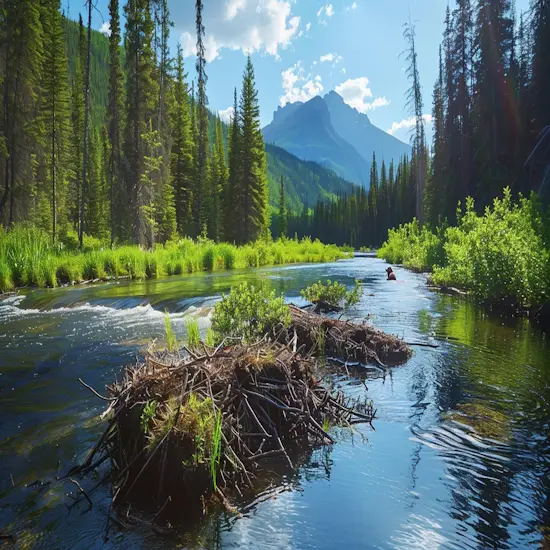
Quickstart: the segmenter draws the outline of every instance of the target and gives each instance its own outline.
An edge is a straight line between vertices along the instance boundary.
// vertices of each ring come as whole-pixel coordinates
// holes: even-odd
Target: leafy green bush
[[[336,281],[327,280],[325,284],[319,281],[307,287],[301,291],[302,297],[312,303],[324,302],[332,306],[348,308],[358,303],[362,295],[362,287],[359,280],[356,280],[354,288],[348,292],[346,285],[339,283]]]
[[[226,337],[239,338],[246,342],[252,342],[258,340],[275,327],[280,326],[287,326],[291,323],[289,308],[285,305],[283,297],[277,297],[275,291],[264,284],[256,285],[244,282],[237,287],[232,288],[230,294],[222,296],[222,300],[215,305],[212,317],[212,326],[215,343],[219,343]]]
[[[542,233],[542,220],[535,200],[522,198],[516,203],[512,203],[510,189],[505,189],[503,199],[495,199],[492,208],[487,208],[483,216],[477,216],[472,198],[467,200],[466,209],[457,227],[447,228],[445,249],[447,260],[446,265],[435,268],[432,278],[435,283],[441,285],[455,285],[471,291],[478,297],[491,301],[506,299],[515,301],[522,306],[530,306],[548,300],[550,287],[549,251],[545,249]]]
[[[434,283],[443,286],[456,286],[469,291],[479,298],[493,302],[504,300],[524,307],[528,307],[546,302],[550,297],[550,260],[549,239],[550,221],[542,215],[540,204],[534,195],[529,199],[520,197],[517,202],[512,201],[510,189],[506,188],[501,199],[497,198],[480,216],[475,210],[473,199],[467,198],[464,210],[459,212],[457,227],[439,226],[434,234],[426,228],[420,228],[416,220],[396,229],[390,230],[388,239],[378,251],[378,256],[392,263],[402,263],[407,267],[420,270],[433,270],[432,279]]]
[[[377,256],[392,264],[401,264],[410,269],[417,271],[431,271],[435,265],[443,265],[445,258],[444,240],[445,236],[444,228],[435,234],[425,227],[420,228],[418,222],[415,218],[413,221],[390,230],[388,234],[388,239],[377,252]]]

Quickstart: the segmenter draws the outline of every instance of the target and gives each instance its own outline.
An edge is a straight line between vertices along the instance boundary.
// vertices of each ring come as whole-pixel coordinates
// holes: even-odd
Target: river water
[[[380,548],[550,548],[550,344],[541,329],[527,320],[503,321],[465,300],[429,291],[424,276],[397,269],[397,283],[385,282],[384,262],[373,258],[356,258],[335,263],[191,275],[144,282],[115,282],[91,286],[32,291],[0,301],[0,530],[7,526],[17,534],[17,547],[58,549],[135,548]],[[357,435],[339,434],[336,445],[314,451],[295,472],[280,476],[258,502],[245,504],[240,519],[213,514],[184,538],[160,538],[145,528],[121,531],[111,528],[107,540],[103,539],[109,503],[107,486],[94,492],[92,511],[84,503],[70,510],[72,485],[53,485],[46,492],[33,482],[52,480],[83,457],[104,427],[98,419],[105,406],[78,382],[79,377],[101,391],[127,363],[132,362],[151,338],[163,338],[165,310],[170,313],[176,334],[183,337],[186,315],[198,315],[203,328],[208,324],[206,313],[221,293],[240,281],[268,280],[292,302],[300,304],[299,289],[325,277],[351,285],[356,277],[364,282],[366,294],[352,316],[371,316],[375,326],[414,342],[431,344],[438,347],[414,346],[415,354],[404,366],[395,367],[385,376],[375,370],[360,371],[336,380],[349,395],[369,395],[378,411],[373,429],[361,426]],[[82,481],[87,488],[94,484],[94,479]]]

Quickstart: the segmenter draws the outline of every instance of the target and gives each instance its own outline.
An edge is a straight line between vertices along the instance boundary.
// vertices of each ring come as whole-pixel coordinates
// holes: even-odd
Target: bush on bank
[[[54,245],[48,234],[32,226],[22,225],[7,231],[0,227],[0,293],[24,286],[53,287],[67,283],[112,277],[128,277],[134,279],[141,279],[197,272],[297,263],[329,262],[346,257],[345,249],[332,245],[325,245],[317,240],[303,239],[283,239],[273,242],[258,242],[239,247],[231,244],[215,242],[203,239],[196,241],[186,238],[156,246],[151,250],[144,250],[134,245],[110,248],[108,243],[92,238],[85,238],[83,251],[79,251],[72,235]]]
[[[378,251],[378,256],[392,263],[401,263],[410,268],[432,272],[432,281],[439,286],[455,286],[469,291],[479,298],[493,302],[505,300],[522,307],[529,307],[547,302],[550,295],[550,254],[548,238],[549,223],[543,215],[541,206],[536,196],[512,201],[510,189],[505,189],[502,198],[498,198],[480,215],[475,212],[473,199],[467,199],[465,207],[461,212],[456,227],[438,227],[435,233],[425,227],[420,228],[416,220],[389,232],[388,239]]]

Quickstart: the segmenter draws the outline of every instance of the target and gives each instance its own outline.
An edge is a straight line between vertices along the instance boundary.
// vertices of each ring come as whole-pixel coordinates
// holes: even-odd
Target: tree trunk
[[[91,37],[92,7],[92,0],[87,0],[88,8],[87,44],[86,71],[85,78],[84,117],[83,140],[83,160],[81,184],[80,222],[79,239],[79,246],[82,251],[83,245],[84,219],[85,211],[86,191],[87,147],[88,140],[87,140],[89,117],[90,76]]]

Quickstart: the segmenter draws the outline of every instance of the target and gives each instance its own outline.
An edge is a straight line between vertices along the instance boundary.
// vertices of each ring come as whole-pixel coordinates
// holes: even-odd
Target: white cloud
[[[234,109],[232,105],[227,108],[222,110],[217,111],[220,118],[224,123],[228,124],[230,123],[234,113]]]
[[[250,53],[261,51],[279,58],[279,50],[286,48],[299,35],[300,17],[292,14],[293,0],[209,0],[205,5],[203,16],[205,31],[206,60],[210,62],[217,58],[224,48]],[[172,17],[176,24],[176,30],[181,37],[184,56],[196,55],[196,36],[194,26],[194,2],[174,2],[172,9]]]
[[[293,103],[298,101],[305,102],[322,92],[323,88],[321,76],[317,75],[313,78],[309,75],[305,76],[301,61],[281,72],[282,80],[282,85],[284,92],[280,99],[280,105],[284,107],[288,103]]]
[[[357,9],[358,6],[356,2],[353,2],[351,5],[346,7],[345,10],[348,11]]]
[[[311,26],[311,22],[308,22],[305,27],[307,33],[310,30]]]
[[[386,131],[390,134],[393,135],[398,131],[402,129],[409,129],[414,127],[416,123],[416,118],[412,116],[407,119],[404,119],[399,122],[393,122],[392,127]],[[432,114],[424,114],[423,117],[425,124],[432,124]]]
[[[327,21],[322,17],[325,16],[329,18],[333,16],[334,14],[334,8],[332,4],[327,4],[323,6],[317,11],[318,22],[323,25],[327,25]]]
[[[225,19],[230,21],[236,17],[237,13],[245,7],[246,0],[229,0],[226,5],[226,10]]]
[[[343,74],[346,74],[346,68],[344,67],[341,69]]]
[[[111,36],[110,22],[103,22],[103,23],[100,28],[99,31],[100,32],[107,36]]]
[[[349,79],[335,87],[335,91],[340,94],[346,103],[361,113],[365,113],[370,110],[389,105],[390,102],[384,97],[377,97],[370,101],[373,96],[372,91],[369,86],[369,81],[367,77],[361,77],[354,79]]]
[[[320,62],[322,63],[327,62],[331,62],[334,60],[335,56],[334,54],[330,53],[329,54],[323,55],[320,58]]]

